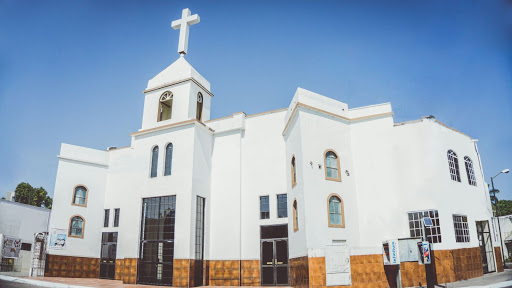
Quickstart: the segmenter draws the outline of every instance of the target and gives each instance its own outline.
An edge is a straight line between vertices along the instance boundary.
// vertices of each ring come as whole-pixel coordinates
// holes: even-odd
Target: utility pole
[[[496,196],[496,192],[499,190],[496,190],[494,186],[493,179],[503,173],[505,173],[503,174],[509,173],[509,169],[505,169],[500,172],[491,178],[491,183],[492,189],[490,192],[494,193],[492,195],[495,200],[495,211],[494,216],[497,217],[498,226],[500,239],[500,244],[502,260],[503,266],[505,266],[505,259],[503,246],[503,242],[501,230],[500,220],[498,210],[498,199]]]

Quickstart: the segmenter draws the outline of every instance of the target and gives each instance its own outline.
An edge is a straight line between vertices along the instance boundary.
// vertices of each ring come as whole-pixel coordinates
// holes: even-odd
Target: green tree
[[[499,200],[497,205],[498,207],[498,216],[512,215],[512,200]]]
[[[22,182],[16,187],[15,192],[15,202],[26,204],[39,207],[43,207],[51,209],[52,203],[52,199],[47,195],[47,191],[42,187],[36,188],[32,187],[29,183]]]

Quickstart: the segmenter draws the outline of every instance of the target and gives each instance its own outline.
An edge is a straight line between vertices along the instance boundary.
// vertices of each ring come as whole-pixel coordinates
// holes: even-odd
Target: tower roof
[[[209,91],[210,89],[210,83],[202,76],[186,61],[184,57],[181,57],[173,63],[154,77],[148,81],[148,84],[146,90],[153,89],[162,86],[192,78],[201,84],[205,88]]]

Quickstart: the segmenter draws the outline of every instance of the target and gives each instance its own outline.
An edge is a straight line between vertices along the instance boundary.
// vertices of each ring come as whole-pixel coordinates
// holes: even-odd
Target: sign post
[[[383,255],[384,265],[396,265],[398,270],[396,280],[397,284],[397,288],[402,288],[401,277],[400,264],[400,260],[399,243],[397,239],[391,239],[393,240],[383,241]]]
[[[425,266],[426,279],[427,283],[427,288],[434,288],[435,284],[435,280],[433,278],[433,272],[431,260],[431,253],[432,247],[428,241],[428,238],[426,232],[426,227],[433,227],[432,219],[429,217],[424,217],[422,222],[423,236],[423,242],[417,244],[421,244],[421,248],[420,250],[422,255],[420,258]]]

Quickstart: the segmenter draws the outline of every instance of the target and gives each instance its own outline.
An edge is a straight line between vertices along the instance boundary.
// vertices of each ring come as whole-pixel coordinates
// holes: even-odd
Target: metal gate
[[[43,277],[45,271],[46,253],[47,255],[46,247],[48,236],[48,232],[41,232],[35,234],[34,244],[32,252],[31,268],[30,272],[30,276],[35,277]]]

